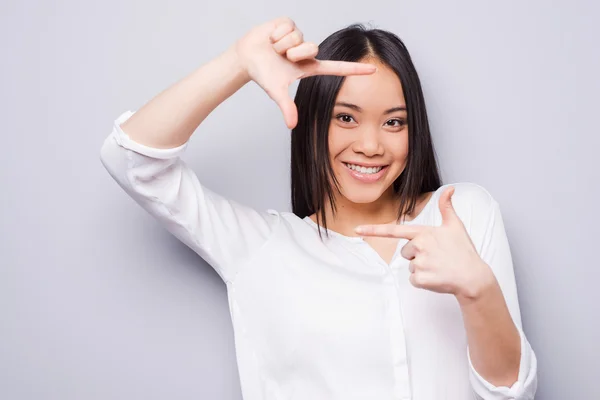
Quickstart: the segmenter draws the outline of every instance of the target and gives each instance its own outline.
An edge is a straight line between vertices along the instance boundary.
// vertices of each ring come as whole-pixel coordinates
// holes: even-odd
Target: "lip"
[[[342,163],[345,170],[347,170],[350,175],[357,180],[363,183],[372,183],[376,182],[381,179],[387,170],[388,166],[384,166],[380,171],[374,174],[364,174],[360,172],[351,169],[346,166],[346,163]],[[366,165],[360,164],[354,164],[359,165],[367,167]],[[372,165],[372,167],[376,167],[378,165]]]
[[[367,168],[372,167],[385,167],[388,165],[377,164],[369,163],[365,163],[347,162],[342,162],[345,164],[350,164],[359,166]]]

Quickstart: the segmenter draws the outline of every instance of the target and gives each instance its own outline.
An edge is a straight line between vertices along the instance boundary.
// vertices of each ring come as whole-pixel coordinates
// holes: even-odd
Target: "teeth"
[[[357,165],[349,164],[345,164],[347,167],[358,172],[365,174],[373,174],[378,172],[384,167],[362,167]]]

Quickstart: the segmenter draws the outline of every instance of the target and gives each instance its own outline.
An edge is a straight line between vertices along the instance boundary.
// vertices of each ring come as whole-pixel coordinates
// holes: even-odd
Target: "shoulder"
[[[456,182],[446,184],[439,187],[432,196],[438,206],[440,197],[443,193],[451,187],[455,188],[452,196],[452,205],[465,224],[474,218],[479,219],[486,218],[492,210],[498,204],[488,189],[482,186],[472,182]]]
[[[488,206],[494,201],[494,199],[490,192],[484,187],[478,184],[471,182],[457,182],[455,183],[446,184],[437,189],[436,194],[439,197],[444,191],[450,187],[454,187],[455,191],[452,197],[452,201],[463,202],[467,202],[473,204]]]
[[[454,187],[454,192],[451,199],[454,209],[469,231],[474,233],[483,229],[488,222],[498,204],[488,189],[478,184],[470,182],[457,182],[443,185],[435,191],[434,196],[436,205],[439,205],[439,199],[443,192],[450,187]],[[439,222],[441,222],[441,212],[439,216]],[[439,207],[435,207],[438,212],[439,214]]]
[[[310,232],[312,228],[308,217],[306,218],[301,218],[292,212],[288,211],[276,210],[272,209],[268,209],[267,212],[269,214],[273,217],[276,217],[278,221],[280,234],[285,231],[289,232],[302,233]]]

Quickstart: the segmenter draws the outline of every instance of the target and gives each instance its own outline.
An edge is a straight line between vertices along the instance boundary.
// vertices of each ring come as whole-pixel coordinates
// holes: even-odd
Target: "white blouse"
[[[518,381],[511,387],[495,387],[480,376],[471,364],[460,307],[454,296],[415,288],[409,283],[408,261],[399,254],[406,239],[400,239],[394,258],[389,265],[361,238],[344,236],[333,231],[321,241],[315,223],[308,217],[303,219],[290,212],[259,211],[225,198],[202,186],[195,174],[180,157],[187,144],[171,149],[151,148],[132,141],[119,126],[134,113],[128,110],[114,121],[114,128],[102,146],[101,159],[104,166],[125,192],[214,268],[226,284],[242,393],[245,400],[411,400],[520,399],[533,399],[537,386],[536,357],[522,330],[516,287],[510,250],[498,204],[483,187],[470,183],[456,183],[452,202],[483,260],[493,269],[520,334],[522,348]],[[420,214],[406,224],[441,225],[441,216],[437,203],[445,185],[436,191]]]

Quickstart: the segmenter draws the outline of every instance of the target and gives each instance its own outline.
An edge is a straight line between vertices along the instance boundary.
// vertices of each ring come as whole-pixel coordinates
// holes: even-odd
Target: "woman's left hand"
[[[452,293],[459,299],[475,299],[496,281],[491,269],[480,257],[464,225],[456,213],[451,202],[451,197],[455,191],[454,187],[449,187],[440,195],[439,206],[442,217],[442,225],[435,227],[431,226],[403,225],[397,224],[363,225],[356,228],[356,232],[362,236],[374,236],[392,238],[402,238],[410,240],[402,247],[401,254],[405,259],[409,260],[410,281],[413,286],[441,293]]]

